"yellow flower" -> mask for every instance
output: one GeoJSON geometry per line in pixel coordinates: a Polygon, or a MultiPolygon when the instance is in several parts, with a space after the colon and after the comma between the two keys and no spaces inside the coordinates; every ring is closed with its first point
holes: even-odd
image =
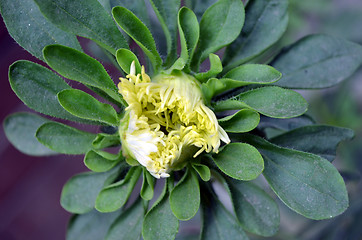
{"type": "Polygon", "coordinates": [[[119,91],[123,96],[128,105],[125,116],[121,122],[120,133],[123,149],[127,158],[135,159],[149,171],[155,178],[168,177],[171,170],[176,170],[181,168],[185,165],[187,158],[195,157],[204,151],[207,152],[217,152],[220,145],[220,140],[226,143],[230,142],[229,138],[225,131],[220,127],[214,114],[209,108],[204,105],[201,91],[196,80],[191,76],[180,71],[171,75],[160,74],[154,77],[152,83],[149,76],[146,74],[143,65],[141,73],[136,75],[134,61],[131,66],[130,73],[126,78],[120,78],[119,91]]]}

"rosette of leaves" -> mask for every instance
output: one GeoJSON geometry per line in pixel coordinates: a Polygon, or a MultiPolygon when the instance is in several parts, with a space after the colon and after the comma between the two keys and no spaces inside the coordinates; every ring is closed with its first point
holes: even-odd
{"type": "Polygon", "coordinates": [[[279,52],[269,60],[263,54],[276,43],[286,29],[288,18],[287,0],[249,0],[245,8],[241,0],[197,1],[185,1],[183,8],[180,1],[149,0],[164,34],[165,43],[155,42],[150,29],[157,33],[158,28],[151,24],[145,2],[138,0],[131,3],[126,1],[66,0],[0,0],[2,16],[10,34],[25,49],[48,65],[54,71],[35,63],[23,60],[15,62],[9,69],[10,84],[17,96],[30,108],[51,118],[47,118],[31,113],[16,113],[7,117],[4,123],[5,133],[11,143],[25,154],[40,156],[55,154],[85,154],[84,163],[92,171],[74,176],[64,186],[60,203],[66,210],[75,214],[69,223],[67,239],[150,239],[175,239],[180,222],[192,219],[201,208],[202,227],[199,234],[201,239],[248,239],[246,232],[263,236],[272,236],[277,232],[279,225],[279,210],[275,200],[252,181],[262,174],[278,198],[292,210],[308,218],[318,220],[331,218],[344,212],[348,205],[348,197],[343,179],[332,164],[339,141],[352,139],[353,133],[348,129],[319,125],[306,115],[307,104],[301,95],[290,89],[315,89],[329,87],[338,83],[352,74],[362,62],[362,47],[351,42],[325,35],[307,36],[279,52]],[[156,199],[155,194],[156,179],[141,165],[130,166],[122,155],[120,137],[117,130],[127,105],[115,84],[101,63],[83,52],[76,36],[87,38],[96,43],[120,70],[128,74],[133,61],[140,71],[139,59],[144,59],[151,78],[159,73],[168,74],[179,71],[192,76],[199,81],[205,104],[216,113],[220,125],[228,134],[232,142],[221,147],[218,153],[203,153],[196,158],[189,157],[183,169],[172,172],[163,184],[157,180],[163,190],[156,199]],[[214,191],[215,182],[220,182],[230,196],[234,214],[228,211],[214,191]],[[59,122],[56,118],[82,124],[99,125],[102,132],[87,132],[59,122]],[[81,83],[96,94],[97,98],[82,90],[72,88],[63,78],[81,83]],[[210,62],[208,71],[199,71],[206,59],[210,62]],[[161,57],[157,48],[164,45],[166,57],[161,57]],[[128,46],[135,43],[139,48],[134,54],[128,46]],[[222,59],[215,53],[225,47],[222,59]],[[108,152],[110,148],[118,149],[117,154],[108,152]],[[141,189],[135,188],[138,181],[142,182],[141,189]],[[136,196],[136,200],[128,200],[132,193],[136,196]],[[178,53],[177,44],[178,36],[180,48],[178,53]]]}

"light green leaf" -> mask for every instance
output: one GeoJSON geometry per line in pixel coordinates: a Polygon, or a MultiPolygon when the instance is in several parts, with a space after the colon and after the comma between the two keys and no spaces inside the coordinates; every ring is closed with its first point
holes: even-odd
{"type": "Polygon", "coordinates": [[[220,111],[236,109],[249,108],[253,109],[262,114],[270,117],[277,118],[289,118],[298,116],[306,112],[308,104],[304,98],[298,93],[294,91],[277,87],[262,87],[245,92],[238,95],[232,99],[216,102],[215,107],[215,111],[220,111]]]}
{"type": "Polygon", "coordinates": [[[118,89],[100,62],[85,54],[74,49],[59,45],[51,45],[46,47],[43,51],[44,57],[48,65],[60,74],[65,77],[72,80],[77,81],[86,85],[98,88],[107,94],[112,98],[121,103],[125,103],[121,96],[118,92],[118,89]]]}
{"type": "Polygon", "coordinates": [[[353,139],[354,133],[351,129],[329,126],[315,125],[313,126],[309,126],[301,127],[285,133],[276,137],[271,139],[271,142],[277,145],[301,151],[313,153],[318,155],[326,159],[331,162],[335,159],[336,155],[336,150],[338,145],[341,141],[353,139]]]}
{"type": "Polygon", "coordinates": [[[150,28],[150,21],[148,11],[148,6],[146,6],[146,2],[143,0],[118,0],[110,0],[111,2],[112,7],[119,6],[125,7],[125,8],[129,10],[133,13],[149,28],[150,28]]]}
{"type": "Polygon", "coordinates": [[[157,51],[155,43],[151,33],[147,27],[130,11],[123,7],[113,7],[112,13],[113,17],[119,26],[135,41],[149,58],[156,73],[161,66],[162,60],[157,51]]]}
{"type": "Polygon", "coordinates": [[[142,225],[145,213],[145,209],[143,205],[143,201],[139,198],[135,203],[118,217],[113,223],[109,230],[105,240],[136,240],[140,239],[141,235],[142,225]]]}
{"type": "Polygon", "coordinates": [[[126,41],[110,16],[100,3],[96,0],[79,0],[75,1],[71,0],[33,0],[36,2],[44,16],[61,29],[79,36],[91,39],[114,55],[117,49],[122,48],[128,48],[126,41]]]}
{"type": "Polygon", "coordinates": [[[38,156],[42,156],[58,154],[46,147],[42,144],[35,138],[35,134],[38,128],[43,124],[50,121],[35,114],[29,113],[16,113],[6,117],[3,123],[4,131],[6,136],[12,145],[21,152],[29,155],[38,156]]]}
{"type": "Polygon", "coordinates": [[[248,132],[256,128],[260,120],[260,117],[258,113],[253,110],[247,109],[243,109],[238,111],[238,112],[234,114],[218,120],[221,127],[227,132],[232,132],[237,133],[248,132]]]}
{"type": "Polygon", "coordinates": [[[219,57],[216,55],[211,53],[210,55],[209,53],[210,67],[209,71],[196,74],[195,77],[197,79],[202,82],[204,82],[210,78],[215,76],[222,71],[222,64],[219,57]]]}
{"type": "Polygon", "coordinates": [[[99,101],[89,94],[77,89],[68,89],[62,91],[58,93],[58,100],[62,107],[69,112],[74,115],[81,118],[100,122],[115,126],[119,126],[119,120],[117,114],[115,110],[111,105],[99,102],[99,101]]]}
{"type": "Polygon", "coordinates": [[[276,57],[271,64],[277,69],[282,72],[283,76],[277,85],[290,88],[300,88],[304,89],[323,88],[330,87],[337,84],[350,76],[362,63],[362,47],[357,44],[341,39],[326,35],[310,35],[295,43],[276,57]]]}
{"type": "Polygon", "coordinates": [[[87,132],[81,131],[72,127],[56,122],[50,122],[42,125],[37,131],[35,135],[39,142],[51,149],[57,152],[67,154],[83,154],[87,152],[92,149],[92,142],[97,135],[87,132]]]}
{"type": "Polygon", "coordinates": [[[200,204],[200,191],[198,179],[196,175],[193,171],[192,168],[188,168],[182,179],[178,183],[171,191],[169,200],[171,209],[173,213],[177,218],[181,220],[186,221],[190,219],[195,216],[199,208],[200,204]]]}
{"type": "Polygon", "coordinates": [[[119,168],[103,173],[94,173],[90,172],[82,173],[76,175],[69,179],[63,188],[61,196],[60,202],[63,208],[70,212],[75,213],[82,214],[91,211],[94,207],[97,195],[101,190],[104,186],[110,183],[116,179],[118,175],[119,168]]]}
{"type": "Polygon", "coordinates": [[[280,147],[270,143],[263,139],[255,136],[247,135],[241,139],[255,145],[261,152],[265,161],[265,168],[263,174],[273,190],[284,203],[290,208],[296,212],[308,218],[318,220],[332,218],[344,212],[348,206],[348,197],[346,188],[343,179],[334,166],[325,159],[313,154],[298,151],[280,147]]]}
{"type": "Polygon", "coordinates": [[[226,71],[231,69],[246,62],[262,53],[272,45],[277,42],[286,30],[288,23],[288,0],[272,0],[268,1],[260,0],[250,0],[245,8],[246,14],[245,23],[240,35],[232,44],[227,47],[223,61],[226,71]]]}
{"type": "Polygon", "coordinates": [[[155,178],[150,174],[146,168],[143,168],[143,181],[140,193],[141,197],[145,200],[150,200],[153,198],[154,192],[155,178]]]}
{"type": "Polygon", "coordinates": [[[84,164],[91,170],[95,172],[104,172],[109,170],[116,166],[123,158],[121,154],[113,154],[106,152],[98,150],[99,151],[93,150],[91,150],[85,155],[84,160],[84,164]]]}
{"type": "Polygon", "coordinates": [[[103,212],[109,212],[116,211],[124,205],[128,199],[134,187],[138,180],[142,170],[142,168],[138,167],[132,167],[128,172],[124,179],[117,182],[108,186],[101,191],[97,197],[95,207],[98,211],[103,212]]]}
{"type": "Polygon", "coordinates": [[[254,179],[260,175],[264,168],[264,162],[262,157],[256,148],[248,144],[244,143],[230,143],[223,147],[222,149],[218,154],[214,154],[212,157],[217,166],[227,175],[233,178],[240,180],[248,181],[254,179]]]}
{"type": "Polygon", "coordinates": [[[210,104],[212,97],[222,92],[225,87],[225,84],[218,79],[216,78],[210,78],[206,83],[202,83],[201,86],[201,90],[203,94],[205,101],[208,104],[210,104]]]}
{"type": "Polygon", "coordinates": [[[61,44],[80,50],[81,48],[75,36],[75,35],[65,32],[58,28],[42,15],[38,7],[33,0],[2,0],[0,3],[0,11],[7,29],[9,33],[19,45],[36,57],[43,60],[42,49],[46,46],[52,44],[61,44]]]}
{"type": "Polygon", "coordinates": [[[238,181],[229,179],[228,184],[231,195],[231,199],[233,204],[236,216],[245,230],[254,234],[261,235],[266,237],[274,235],[278,230],[280,221],[278,205],[276,203],[271,197],[260,188],[256,185],[250,182],[238,181]]]}
{"type": "Polygon", "coordinates": [[[245,18],[243,3],[239,0],[219,0],[205,11],[200,23],[200,37],[198,47],[192,60],[191,64],[191,68],[195,71],[197,71],[201,62],[206,59],[209,54],[215,52],[230,43],[236,39],[240,32],[242,28],[244,21],[244,16],[245,18]]]}
{"type": "Polygon", "coordinates": [[[134,61],[135,63],[135,67],[136,73],[141,73],[141,66],[136,55],[131,51],[127,49],[118,49],[116,53],[116,59],[119,65],[125,73],[130,74],[130,70],[132,62],[134,61]]]}
{"type": "Polygon", "coordinates": [[[80,215],[74,215],[70,220],[67,231],[66,239],[69,240],[99,240],[104,239],[111,225],[118,216],[120,215],[121,211],[110,213],[100,213],[95,210],[88,213],[80,215]]]}
{"type": "Polygon", "coordinates": [[[101,149],[109,147],[112,147],[120,145],[120,137],[118,134],[118,133],[112,135],[103,133],[99,133],[96,137],[92,143],[93,148],[97,149],[101,149]]]}
{"type": "Polygon", "coordinates": [[[196,163],[192,163],[192,165],[193,169],[197,172],[203,181],[209,181],[211,177],[211,175],[209,167],[205,165],[196,163]]]}

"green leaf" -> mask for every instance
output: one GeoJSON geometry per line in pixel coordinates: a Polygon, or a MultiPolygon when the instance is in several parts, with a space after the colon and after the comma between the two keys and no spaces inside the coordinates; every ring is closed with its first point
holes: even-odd
{"type": "Polygon", "coordinates": [[[119,169],[118,168],[104,173],[95,173],[89,172],[78,174],[69,179],[63,188],[61,196],[60,202],[63,208],[70,212],[75,213],[82,214],[91,211],[94,207],[97,195],[105,185],[109,184],[117,178],[119,169]]]}
{"type": "Polygon", "coordinates": [[[202,82],[203,82],[212,77],[214,77],[219,73],[222,71],[222,64],[219,57],[216,55],[211,53],[210,55],[209,53],[210,67],[209,71],[196,74],[195,77],[197,79],[202,82]]]}
{"type": "Polygon", "coordinates": [[[157,51],[155,42],[149,29],[130,11],[123,7],[113,7],[112,13],[113,17],[119,26],[135,41],[149,58],[156,73],[161,66],[162,60],[157,51]]]}
{"type": "Polygon", "coordinates": [[[272,67],[267,65],[257,64],[246,64],[233,69],[223,76],[223,78],[219,80],[226,85],[223,91],[252,84],[268,84],[273,83],[279,80],[283,75],[272,67]]]}
{"type": "Polygon", "coordinates": [[[155,178],[148,172],[146,168],[143,168],[143,181],[140,193],[141,197],[145,200],[150,200],[153,198],[154,192],[155,178]]]}
{"type": "Polygon", "coordinates": [[[50,22],[43,16],[38,7],[33,0],[2,0],[0,3],[0,11],[7,29],[9,33],[19,45],[36,57],[43,60],[42,49],[46,46],[52,44],[60,44],[81,50],[81,48],[75,36],[66,32],[65,32],[58,28],[50,22]]]}
{"type": "Polygon", "coordinates": [[[208,104],[210,104],[212,97],[222,92],[225,87],[225,84],[218,79],[216,78],[210,78],[206,83],[202,83],[201,86],[201,90],[203,94],[205,101],[208,104]]]}
{"type": "Polygon", "coordinates": [[[203,195],[202,202],[202,227],[200,239],[203,240],[216,240],[225,239],[226,235],[228,239],[248,240],[248,238],[242,229],[239,223],[231,213],[227,211],[220,201],[215,196],[207,195],[203,195]]]}
{"type": "Polygon", "coordinates": [[[260,188],[256,185],[250,182],[238,181],[233,180],[229,179],[228,184],[231,195],[231,199],[233,204],[236,216],[243,227],[243,229],[254,234],[261,235],[266,237],[274,235],[278,230],[280,221],[278,205],[276,203],[271,197],[260,188]]]}
{"type": "Polygon", "coordinates": [[[124,179],[117,182],[108,186],[101,191],[97,197],[95,207],[98,211],[103,212],[109,212],[116,211],[124,205],[128,199],[134,187],[138,180],[142,170],[142,168],[138,167],[132,167],[128,172],[124,179]]]}
{"type": "Polygon", "coordinates": [[[261,152],[265,161],[265,168],[263,173],[272,189],[287,206],[296,212],[308,218],[318,220],[331,218],[340,214],[345,211],[348,206],[348,197],[345,184],[341,176],[333,165],[325,159],[313,154],[307,153],[285,148],[279,147],[255,136],[247,135],[241,139],[255,145],[261,152]]]}
{"type": "Polygon", "coordinates": [[[92,142],[97,135],[87,132],[81,131],[72,127],[56,122],[50,122],[42,125],[37,131],[35,135],[39,142],[51,149],[57,152],[67,154],[83,154],[87,152],[92,149],[92,142]]]}
{"type": "Polygon", "coordinates": [[[242,132],[248,132],[256,128],[260,120],[260,117],[258,113],[253,110],[247,109],[243,109],[238,111],[238,112],[234,114],[218,120],[221,127],[227,132],[241,133],[242,132]]]}
{"type": "Polygon", "coordinates": [[[148,11],[146,4],[144,0],[135,0],[131,1],[117,0],[110,0],[111,2],[112,7],[119,6],[125,7],[125,8],[129,10],[137,16],[146,26],[150,28],[150,21],[148,11]]]}
{"type": "Polygon", "coordinates": [[[195,216],[199,208],[200,204],[200,191],[198,179],[196,175],[193,171],[192,168],[188,168],[188,169],[181,180],[178,183],[171,191],[169,200],[171,209],[173,213],[177,218],[181,220],[186,221],[190,219],[195,216]]]}
{"type": "Polygon", "coordinates": [[[117,49],[122,48],[129,48],[124,38],[118,29],[111,17],[103,7],[97,0],[79,0],[75,1],[71,0],[33,0],[36,2],[44,16],[55,25],[61,29],[79,36],[91,39],[114,55],[117,49]]]}
{"type": "Polygon", "coordinates": [[[283,51],[275,58],[271,64],[277,69],[283,73],[283,77],[276,85],[291,88],[300,88],[304,89],[323,88],[330,87],[337,84],[351,75],[362,63],[362,47],[359,45],[345,40],[325,35],[309,35],[290,46],[289,48],[283,51]]]}
{"type": "Polygon", "coordinates": [[[167,189],[168,185],[169,178],[166,183],[163,191],[158,199],[146,215],[144,219],[142,230],[142,235],[145,240],[160,240],[158,239],[166,240],[170,240],[174,239],[178,231],[179,224],[179,220],[176,218],[172,212],[169,201],[169,194],[167,189]]]}
{"type": "Polygon", "coordinates": [[[232,44],[227,47],[223,61],[226,71],[246,62],[262,53],[277,41],[282,36],[286,29],[288,24],[288,0],[272,0],[268,1],[260,0],[250,0],[245,8],[246,14],[245,23],[240,35],[232,44]]]}
{"type": "Polygon", "coordinates": [[[134,60],[135,64],[136,73],[141,73],[141,66],[137,57],[133,52],[127,49],[118,49],[116,53],[116,59],[119,65],[125,73],[130,74],[130,70],[132,62],[133,62],[134,60]]]}
{"type": "Polygon", "coordinates": [[[178,17],[178,26],[180,39],[181,51],[180,58],[182,58],[186,64],[188,70],[189,66],[189,63],[194,53],[199,37],[199,24],[195,15],[191,10],[185,7],[184,7],[179,10],[178,17]]]}
{"type": "Polygon", "coordinates": [[[262,87],[245,92],[240,94],[232,99],[217,102],[215,105],[215,110],[218,111],[247,108],[251,108],[264,115],[275,118],[289,118],[298,116],[306,112],[308,104],[304,98],[298,93],[294,91],[277,87],[262,87]]]}
{"type": "Polygon", "coordinates": [[[121,154],[112,154],[107,152],[101,151],[90,150],[85,156],[84,160],[84,164],[91,170],[95,172],[104,172],[109,170],[116,166],[123,158],[121,154]]]}
{"type": "Polygon", "coordinates": [[[113,223],[109,230],[105,240],[135,240],[140,239],[141,235],[142,225],[145,213],[145,209],[143,205],[143,200],[142,202],[139,198],[135,203],[118,217],[113,223]]]}
{"type": "Polygon", "coordinates": [[[12,145],[21,152],[29,155],[38,156],[42,156],[58,154],[46,147],[42,144],[35,138],[35,134],[38,128],[43,124],[50,121],[35,114],[29,113],[16,113],[6,117],[3,123],[4,131],[6,136],[12,145]]]}
{"type": "Polygon", "coordinates": [[[273,128],[283,130],[293,130],[293,129],[309,125],[314,125],[315,121],[310,117],[309,116],[304,114],[298,117],[287,119],[279,119],[271,118],[263,116],[262,115],[261,120],[258,126],[258,128],[262,129],[269,128],[273,128]]]}
{"type": "Polygon", "coordinates": [[[99,240],[104,239],[111,225],[118,216],[120,215],[121,211],[110,213],[100,213],[95,210],[88,213],[80,215],[76,215],[71,218],[68,228],[66,238],[68,240],[78,240],[82,239],[91,240],[99,240]]]}
{"type": "Polygon", "coordinates": [[[189,0],[185,0],[185,5],[190,8],[194,11],[196,15],[198,20],[200,20],[202,16],[207,9],[208,8],[213,4],[217,2],[217,0],[203,0],[199,1],[189,0]]]}
{"type": "Polygon", "coordinates": [[[271,139],[271,142],[277,145],[305,152],[309,152],[320,156],[326,159],[331,162],[335,159],[336,155],[336,150],[338,145],[341,141],[353,139],[354,133],[351,129],[329,126],[325,126],[315,125],[313,126],[307,126],[296,129],[283,134],[271,139]]]}
{"type": "Polygon", "coordinates": [[[209,181],[211,177],[211,175],[209,167],[205,165],[196,163],[192,163],[192,165],[193,169],[197,172],[203,181],[209,181]]]}
{"type": "Polygon", "coordinates": [[[165,34],[167,45],[167,54],[166,65],[170,65],[174,60],[177,56],[177,14],[179,10],[181,2],[180,0],[150,0],[150,2],[165,34]]]}
{"type": "Polygon", "coordinates": [[[240,0],[219,0],[205,11],[200,23],[200,37],[198,47],[192,60],[191,65],[193,70],[197,71],[201,62],[206,59],[209,54],[214,52],[220,49],[235,40],[239,34],[242,28],[244,21],[245,14],[243,5],[240,0]]]}
{"type": "Polygon", "coordinates": [[[100,122],[115,126],[119,126],[119,120],[117,114],[115,110],[111,105],[99,102],[99,101],[89,94],[77,89],[68,89],[62,91],[58,93],[58,100],[62,107],[69,112],[74,115],[81,118],[100,122]]]}
{"type": "Polygon", "coordinates": [[[256,148],[248,144],[244,143],[230,143],[224,147],[219,153],[212,156],[214,161],[219,168],[227,175],[233,178],[240,180],[248,181],[254,179],[260,175],[264,168],[264,162],[262,157],[256,148]]]}
{"type": "Polygon", "coordinates": [[[38,112],[55,117],[74,121],[90,123],[90,121],[86,121],[73,116],[62,108],[57,99],[57,93],[65,89],[72,89],[65,81],[48,69],[33,62],[21,60],[12,64],[9,69],[9,79],[11,87],[18,97],[30,108],[38,112]],[[36,95],[40,96],[42,97],[36,97],[36,95]]]}
{"type": "Polygon", "coordinates": [[[109,147],[119,146],[120,144],[120,137],[118,134],[118,133],[111,135],[109,134],[99,133],[96,137],[92,143],[93,148],[97,149],[101,149],[109,147]]]}
{"type": "Polygon", "coordinates": [[[94,87],[99,88],[111,97],[117,101],[122,103],[123,100],[118,92],[118,88],[117,88],[112,80],[109,76],[104,68],[101,63],[89,56],[85,54],[74,49],[59,45],[51,45],[46,47],[43,51],[45,59],[48,65],[60,74],[65,77],[72,80],[94,87]]]}

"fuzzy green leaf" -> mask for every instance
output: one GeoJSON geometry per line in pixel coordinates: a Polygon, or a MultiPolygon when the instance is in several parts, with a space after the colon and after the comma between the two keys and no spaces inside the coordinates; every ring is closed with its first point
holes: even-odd
{"type": "Polygon", "coordinates": [[[113,7],[117,6],[121,6],[124,7],[129,10],[133,13],[149,28],[151,27],[150,24],[150,20],[146,3],[144,0],[135,0],[131,1],[119,0],[110,0],[113,7]]]}
{"type": "Polygon", "coordinates": [[[254,179],[260,175],[264,168],[264,162],[262,157],[256,148],[248,144],[244,143],[230,143],[224,147],[219,153],[212,156],[214,161],[219,168],[227,175],[233,178],[240,180],[248,181],[254,179]]]}
{"type": "Polygon", "coordinates": [[[130,68],[133,61],[135,62],[135,65],[136,73],[141,73],[141,66],[137,57],[133,52],[127,49],[118,49],[116,53],[116,59],[119,65],[125,73],[129,74],[130,72],[130,68]]]}
{"type": "Polygon", "coordinates": [[[308,104],[304,98],[298,93],[294,91],[277,87],[262,87],[245,92],[240,94],[232,99],[217,102],[215,105],[215,110],[220,111],[236,109],[249,108],[253,109],[264,115],[275,118],[289,118],[298,116],[306,112],[308,104]]]}
{"type": "Polygon", "coordinates": [[[2,0],[0,3],[0,11],[9,33],[17,43],[37,58],[43,60],[42,49],[46,46],[52,44],[59,44],[68,46],[76,49],[81,50],[80,46],[75,35],[63,31],[50,22],[43,16],[38,7],[33,0],[2,0]]]}
{"type": "Polygon", "coordinates": [[[129,48],[123,36],[110,16],[100,3],[96,0],[79,0],[75,1],[71,0],[33,0],[36,2],[44,16],[61,29],[79,36],[91,39],[114,55],[117,49],[122,48],[129,48]]]}
{"type": "Polygon", "coordinates": [[[152,63],[153,67],[156,72],[161,67],[162,61],[157,51],[155,42],[150,31],[132,12],[127,9],[123,7],[113,7],[112,14],[118,25],[136,42],[148,57],[152,63]]]}
{"type": "Polygon", "coordinates": [[[203,82],[212,77],[214,77],[219,73],[222,71],[222,64],[219,57],[216,55],[211,53],[210,55],[209,53],[210,67],[209,71],[196,74],[195,77],[197,79],[202,82],[203,82]]]}
{"type": "Polygon", "coordinates": [[[116,166],[123,158],[121,154],[112,154],[107,152],[101,151],[90,150],[85,156],[84,159],[84,164],[91,170],[95,172],[104,172],[109,170],[116,166]]]}
{"type": "Polygon", "coordinates": [[[43,124],[50,121],[35,114],[29,113],[16,113],[6,117],[3,123],[4,131],[6,136],[16,149],[26,154],[36,156],[42,156],[58,154],[46,147],[42,144],[36,139],[35,134],[38,128],[43,124]]]}
{"type": "Polygon", "coordinates": [[[82,214],[91,211],[94,207],[97,195],[101,190],[104,186],[110,183],[115,180],[118,174],[118,168],[104,173],[94,173],[90,172],[82,173],[76,175],[69,179],[63,188],[61,196],[60,202],[63,208],[70,212],[75,213],[82,214]]]}
{"type": "Polygon", "coordinates": [[[138,180],[142,170],[142,168],[138,167],[132,167],[128,172],[124,179],[117,182],[113,184],[108,186],[101,191],[97,197],[95,207],[98,211],[103,212],[109,212],[116,211],[124,205],[128,199],[134,187],[138,180]]]}
{"type": "Polygon", "coordinates": [[[336,150],[338,145],[341,141],[353,139],[354,133],[351,129],[329,126],[313,125],[315,126],[307,126],[296,129],[283,134],[271,139],[271,142],[275,144],[280,146],[311,153],[316,154],[326,159],[331,162],[335,159],[336,155],[336,150]]]}
{"type": "Polygon", "coordinates": [[[92,149],[92,142],[97,135],[87,132],[81,131],[72,127],[56,122],[50,122],[44,124],[38,129],[36,133],[36,137],[40,143],[53,150],[60,153],[69,154],[83,154],[87,152],[92,149]]]}
{"type": "Polygon", "coordinates": [[[298,117],[287,119],[279,119],[271,118],[263,116],[262,115],[261,120],[258,126],[258,128],[264,129],[267,128],[273,128],[283,130],[288,130],[288,131],[301,127],[315,124],[315,122],[312,118],[305,114],[298,117]]]}
{"type": "Polygon", "coordinates": [[[200,191],[198,179],[196,175],[193,171],[192,168],[188,168],[187,172],[185,173],[183,177],[178,183],[171,191],[169,200],[171,209],[174,215],[179,219],[185,221],[190,219],[195,216],[199,208],[200,204],[200,191]]]}
{"type": "Polygon", "coordinates": [[[96,149],[101,149],[109,147],[112,147],[120,145],[120,136],[117,134],[112,135],[103,133],[99,133],[92,143],[92,146],[96,149]]]}
{"type": "Polygon", "coordinates": [[[140,193],[141,197],[145,200],[150,200],[153,198],[154,192],[155,178],[148,172],[146,168],[143,168],[143,181],[140,193]]]}
{"type": "Polygon", "coordinates": [[[330,87],[337,84],[350,76],[362,63],[362,47],[357,44],[341,39],[326,35],[310,35],[295,43],[285,50],[280,53],[271,64],[277,69],[282,72],[283,76],[277,85],[289,88],[299,88],[304,89],[323,88],[330,87]]]}
{"type": "Polygon", "coordinates": [[[205,165],[196,163],[192,163],[192,166],[194,169],[199,175],[203,181],[209,181],[211,177],[211,175],[209,167],[205,165]]]}
{"type": "Polygon", "coordinates": [[[260,117],[258,113],[253,110],[247,109],[243,109],[238,111],[238,112],[234,114],[218,120],[221,127],[227,132],[232,132],[237,133],[248,132],[256,128],[260,120],[260,117]]]}
{"type": "Polygon", "coordinates": [[[278,205],[276,203],[271,197],[260,188],[256,185],[250,182],[238,181],[233,180],[229,179],[228,184],[231,195],[231,199],[233,204],[236,216],[245,230],[254,234],[261,235],[266,237],[274,235],[278,230],[280,221],[278,205]]]}
{"type": "Polygon", "coordinates": [[[100,122],[115,126],[119,126],[119,120],[117,114],[115,110],[111,105],[99,102],[99,101],[89,94],[77,89],[68,89],[62,91],[58,93],[58,100],[62,107],[69,112],[74,115],[81,118],[100,122]]]}
{"type": "Polygon", "coordinates": [[[229,70],[257,56],[267,49],[272,45],[282,36],[286,29],[288,24],[288,0],[272,0],[268,1],[260,0],[250,0],[245,8],[246,14],[245,23],[240,35],[232,44],[228,46],[225,52],[225,56],[223,62],[225,66],[225,70],[229,70]]]}

